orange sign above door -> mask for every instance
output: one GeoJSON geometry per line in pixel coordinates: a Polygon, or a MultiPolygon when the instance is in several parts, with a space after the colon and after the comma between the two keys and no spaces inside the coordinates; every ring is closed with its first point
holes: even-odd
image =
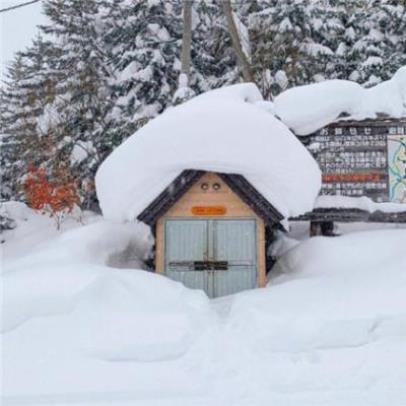
{"type": "Polygon", "coordinates": [[[226,207],[224,206],[193,206],[191,210],[192,214],[198,216],[214,216],[225,215],[227,211],[226,207]]]}

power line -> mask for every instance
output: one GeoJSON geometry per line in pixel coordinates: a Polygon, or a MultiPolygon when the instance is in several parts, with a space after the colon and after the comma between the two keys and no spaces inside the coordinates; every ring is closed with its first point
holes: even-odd
{"type": "Polygon", "coordinates": [[[0,13],[9,11],[22,7],[39,2],[41,0],[32,0],[24,3],[20,3],[19,5],[12,6],[2,9],[0,9],[0,13]]]}

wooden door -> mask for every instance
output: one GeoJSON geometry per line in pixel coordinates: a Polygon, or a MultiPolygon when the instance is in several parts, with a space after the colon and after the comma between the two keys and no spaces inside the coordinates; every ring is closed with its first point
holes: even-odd
{"type": "Polygon", "coordinates": [[[165,272],[170,278],[182,282],[186,287],[204,290],[209,297],[217,297],[235,293],[247,289],[256,287],[257,281],[257,255],[256,232],[256,220],[252,219],[208,220],[204,219],[196,220],[167,220],[165,226],[165,272]]]}

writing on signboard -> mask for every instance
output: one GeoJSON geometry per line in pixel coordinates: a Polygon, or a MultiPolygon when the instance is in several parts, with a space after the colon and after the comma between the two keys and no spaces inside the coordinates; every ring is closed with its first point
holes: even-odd
{"type": "Polygon", "coordinates": [[[367,196],[376,201],[389,201],[406,203],[406,126],[404,122],[399,122],[397,126],[392,123],[375,121],[368,125],[360,122],[356,125],[352,124],[341,123],[324,128],[309,137],[307,145],[317,161],[322,171],[322,185],[321,194],[353,196],[367,196]]]}
{"type": "Polygon", "coordinates": [[[224,206],[217,205],[215,206],[193,206],[191,210],[192,214],[198,216],[214,216],[225,215],[227,211],[226,207],[224,206]]]}

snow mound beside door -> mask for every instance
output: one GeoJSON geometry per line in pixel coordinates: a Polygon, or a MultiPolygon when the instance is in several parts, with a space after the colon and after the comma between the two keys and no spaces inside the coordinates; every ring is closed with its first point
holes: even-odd
{"type": "Polygon", "coordinates": [[[48,348],[58,348],[62,351],[71,351],[104,360],[113,361],[131,360],[150,361],[175,358],[185,353],[206,328],[210,318],[209,301],[203,292],[190,290],[167,278],[139,269],[120,269],[110,266],[113,258],[116,263],[120,253],[131,251],[134,255],[131,263],[141,267],[151,248],[153,241],[148,227],[142,224],[119,224],[106,221],[99,221],[93,224],[67,231],[51,241],[40,246],[34,253],[7,264],[0,278],[4,293],[2,310],[1,331],[10,335],[20,332],[45,329],[49,337],[48,348]]]}
{"type": "Polygon", "coordinates": [[[158,117],[152,120],[112,152],[102,164],[96,175],[96,188],[103,214],[106,218],[120,221],[133,220],[185,169],[191,169],[225,173],[233,173],[242,175],[286,217],[298,215],[312,209],[321,184],[321,175],[317,164],[306,149],[282,122],[260,106],[263,100],[255,84],[240,84],[208,92],[174,108],[169,109],[158,117]]]}

